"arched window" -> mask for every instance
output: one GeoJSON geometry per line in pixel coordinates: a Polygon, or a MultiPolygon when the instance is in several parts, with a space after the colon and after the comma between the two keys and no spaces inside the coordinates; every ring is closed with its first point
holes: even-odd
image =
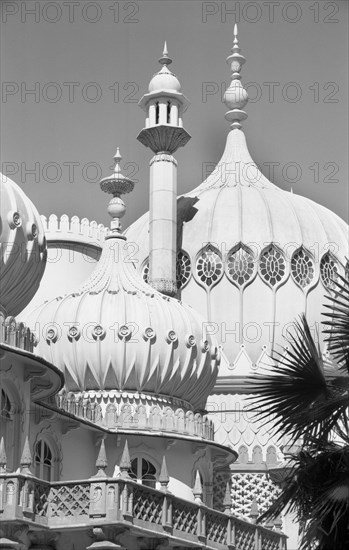
{"type": "Polygon", "coordinates": [[[53,454],[51,448],[45,440],[39,440],[35,446],[34,460],[35,468],[35,474],[37,478],[43,479],[47,481],[52,481],[54,476],[53,473],[53,454]]]}
{"type": "Polygon", "coordinates": [[[155,123],[158,124],[159,124],[159,102],[156,102],[155,105],[155,123]]]}
{"type": "Polygon", "coordinates": [[[12,410],[12,405],[10,399],[8,395],[3,388],[2,390],[1,388],[0,403],[0,412],[1,422],[11,420],[13,411],[12,410]]]}
{"type": "Polygon", "coordinates": [[[227,275],[234,283],[240,287],[244,285],[252,278],[254,271],[255,260],[252,252],[248,249],[240,245],[239,248],[230,251],[227,256],[227,275]]]}
{"type": "Polygon", "coordinates": [[[189,255],[183,250],[179,250],[177,253],[176,264],[176,269],[177,285],[179,289],[182,289],[187,283],[190,277],[191,273],[191,263],[189,255]]]}
{"type": "Polygon", "coordinates": [[[169,100],[167,103],[167,122],[169,125],[170,121],[171,105],[171,103],[169,100]]]}
{"type": "Polygon", "coordinates": [[[283,279],[285,275],[286,271],[286,267],[285,260],[281,252],[274,247],[275,246],[271,246],[262,253],[260,260],[260,272],[263,279],[273,287],[283,279]]]}
{"type": "Polygon", "coordinates": [[[203,250],[202,250],[197,260],[196,265],[196,274],[199,279],[206,287],[210,287],[216,283],[221,277],[223,273],[223,263],[221,258],[219,252],[210,246],[208,246],[203,250]]]}
{"type": "Polygon", "coordinates": [[[310,284],[314,278],[314,274],[315,270],[314,263],[310,255],[305,250],[301,248],[293,254],[291,262],[291,271],[293,278],[298,285],[304,288],[310,284]]]}
{"type": "Polygon", "coordinates": [[[333,289],[338,278],[338,265],[335,259],[327,252],[322,258],[320,264],[320,273],[322,282],[325,287],[329,289],[333,289]]]}
{"type": "Polygon", "coordinates": [[[0,433],[2,437],[4,437],[5,448],[7,457],[7,470],[10,471],[14,470],[18,465],[18,445],[16,445],[16,441],[18,441],[19,421],[18,409],[16,406],[11,394],[6,390],[8,389],[1,388],[0,395],[0,433]]]}
{"type": "Polygon", "coordinates": [[[156,469],[154,465],[148,460],[143,457],[138,457],[131,460],[131,467],[128,472],[130,477],[139,483],[154,488],[156,487],[156,469]]]}

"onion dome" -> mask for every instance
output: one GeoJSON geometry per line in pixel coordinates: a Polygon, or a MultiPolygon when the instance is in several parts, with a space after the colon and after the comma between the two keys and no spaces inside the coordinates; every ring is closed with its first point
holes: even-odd
{"type": "MultiPolygon", "coordinates": [[[[262,174],[250,155],[240,123],[248,116],[243,109],[247,100],[247,94],[240,82],[240,70],[244,60],[240,54],[235,31],[233,54],[227,58],[232,68],[232,83],[225,94],[225,102],[229,110],[225,115],[231,126],[223,155],[211,175],[196,188],[178,199],[177,206],[178,233],[177,280],[180,297],[199,311],[212,324],[210,330],[222,345],[228,361],[227,369],[220,369],[219,377],[231,378],[246,375],[255,369],[276,344],[285,345],[284,337],[298,314],[305,313],[314,331],[321,321],[321,312],[324,294],[330,291],[338,272],[344,273],[347,262],[349,247],[348,225],[329,209],[295,193],[281,190],[262,174]]],[[[147,280],[149,249],[149,215],[145,214],[125,231],[128,239],[138,244],[137,265],[147,280]]]]}
{"type": "Polygon", "coordinates": [[[66,389],[73,392],[118,390],[174,397],[189,402],[194,409],[203,408],[216,379],[219,361],[219,351],[210,337],[206,337],[204,320],[190,307],[157,292],[144,282],[135,269],[132,261],[134,249],[133,243],[128,244],[120,229],[120,218],[125,214],[125,206],[120,196],[133,190],[133,182],[121,174],[119,162],[121,158],[119,150],[115,157],[115,169],[113,174],[100,182],[102,190],[113,195],[107,210],[112,218],[110,231],[106,236],[100,259],[90,277],[74,292],[44,304],[34,311],[28,323],[40,330],[38,352],[64,372],[66,389]]]}
{"type": "Polygon", "coordinates": [[[43,227],[39,213],[33,204],[17,184],[4,175],[0,173],[1,195],[1,217],[0,221],[1,243],[1,261],[0,274],[1,302],[0,309],[6,315],[17,315],[23,310],[33,297],[38,288],[45,268],[46,258],[46,245],[43,227]]]}
{"type": "Polygon", "coordinates": [[[163,65],[161,70],[153,76],[149,84],[148,89],[150,93],[152,92],[165,91],[180,92],[181,88],[180,83],[175,75],[168,69],[168,65],[172,64],[172,59],[168,55],[167,46],[165,41],[162,57],[158,60],[160,64],[163,65]]]}

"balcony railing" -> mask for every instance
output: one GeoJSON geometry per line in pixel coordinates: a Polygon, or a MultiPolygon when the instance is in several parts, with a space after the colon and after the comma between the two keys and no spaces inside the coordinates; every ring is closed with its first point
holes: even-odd
{"type": "Polygon", "coordinates": [[[270,529],[239,519],[228,513],[219,512],[199,503],[191,502],[174,496],[168,492],[144,486],[128,479],[117,478],[97,477],[81,481],[70,481],[49,483],[28,475],[1,473],[0,478],[0,523],[19,521],[45,528],[58,529],[77,528],[116,524],[154,531],[155,535],[161,537],[175,537],[178,546],[187,542],[197,544],[202,548],[220,550],[286,550],[286,536],[279,531],[270,529]]]}

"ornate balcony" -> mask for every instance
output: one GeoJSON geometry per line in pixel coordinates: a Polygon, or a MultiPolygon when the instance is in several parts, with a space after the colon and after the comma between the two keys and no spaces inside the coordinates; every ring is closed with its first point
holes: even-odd
{"type": "Polygon", "coordinates": [[[71,533],[84,530],[88,531],[109,532],[117,527],[136,537],[141,535],[167,541],[178,548],[198,548],[209,550],[286,550],[286,536],[277,529],[271,529],[233,517],[229,511],[222,513],[209,508],[201,503],[187,501],[170,494],[164,485],[162,490],[152,489],[126,478],[96,477],[86,480],[47,483],[32,476],[23,474],[0,473],[0,522],[2,531],[8,526],[16,524],[47,533],[52,533],[67,530],[71,533]]]}

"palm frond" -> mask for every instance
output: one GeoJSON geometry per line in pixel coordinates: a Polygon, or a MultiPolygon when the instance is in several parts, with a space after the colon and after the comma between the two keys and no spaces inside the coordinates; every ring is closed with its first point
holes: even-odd
{"type": "Polygon", "coordinates": [[[349,404],[349,377],[342,377],[339,385],[338,370],[329,368],[332,364],[327,361],[325,366],[319,347],[314,342],[306,318],[302,316],[301,321],[295,324],[295,335],[290,337],[289,342],[290,346],[286,355],[274,353],[273,358],[277,366],[273,368],[269,367],[265,369],[263,373],[248,377],[247,384],[254,385],[256,394],[249,398],[253,404],[252,409],[258,418],[266,424],[272,420],[275,432],[281,438],[287,435],[293,440],[303,437],[304,441],[316,437],[326,439],[338,422],[346,419],[347,411],[349,404]]]}
{"type": "Polygon", "coordinates": [[[333,282],[335,286],[334,291],[334,295],[325,297],[330,302],[324,305],[327,311],[322,314],[327,318],[323,323],[327,328],[323,332],[328,335],[326,338],[329,350],[340,364],[343,369],[349,374],[349,281],[338,273],[338,278],[333,282]]]}
{"type": "Polygon", "coordinates": [[[349,446],[341,447],[333,443],[328,443],[319,450],[319,448],[302,451],[297,455],[293,457],[293,464],[284,482],[285,486],[282,492],[267,512],[258,518],[259,522],[269,519],[274,519],[284,511],[294,511],[301,528],[301,549],[308,550],[317,542],[316,548],[323,550],[330,549],[343,550],[348,547],[349,539],[348,523],[349,511],[349,446]]]}

